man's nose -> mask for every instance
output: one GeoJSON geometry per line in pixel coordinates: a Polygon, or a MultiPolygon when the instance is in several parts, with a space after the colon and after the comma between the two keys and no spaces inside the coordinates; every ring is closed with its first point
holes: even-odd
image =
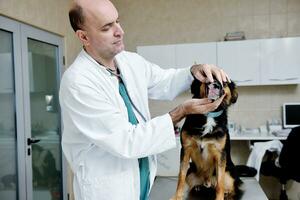
{"type": "Polygon", "coordinates": [[[120,24],[116,24],[115,36],[123,36],[124,34],[124,32],[120,24]]]}

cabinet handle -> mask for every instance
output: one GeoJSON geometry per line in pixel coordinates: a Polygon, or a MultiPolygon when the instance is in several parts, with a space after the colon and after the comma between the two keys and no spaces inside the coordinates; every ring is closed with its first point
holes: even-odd
{"type": "Polygon", "coordinates": [[[290,77],[292,78],[279,79],[275,79],[273,78],[268,80],[275,81],[283,81],[296,80],[299,78],[295,77],[290,77]]]}
{"type": "Polygon", "coordinates": [[[254,81],[252,79],[249,79],[245,80],[233,80],[234,82],[239,83],[243,82],[247,82],[254,81]]]}

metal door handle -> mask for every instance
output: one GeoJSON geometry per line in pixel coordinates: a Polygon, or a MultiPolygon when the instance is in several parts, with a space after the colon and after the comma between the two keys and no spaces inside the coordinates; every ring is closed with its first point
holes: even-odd
{"type": "Polygon", "coordinates": [[[28,138],[27,139],[27,145],[29,145],[37,143],[41,140],[40,139],[28,138]]]}

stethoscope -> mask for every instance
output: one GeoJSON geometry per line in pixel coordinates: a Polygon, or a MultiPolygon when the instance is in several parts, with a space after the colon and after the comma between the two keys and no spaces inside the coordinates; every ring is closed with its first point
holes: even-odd
{"type": "Polygon", "coordinates": [[[130,96],[125,83],[123,80],[123,79],[120,73],[118,73],[119,69],[117,67],[117,73],[109,68],[106,68],[107,71],[112,75],[118,78],[120,82],[122,82],[123,83],[125,87],[124,87],[126,91],[128,97],[131,104],[136,111],[142,118],[145,123],[147,121],[143,114],[140,111],[133,102],[130,96]]]}

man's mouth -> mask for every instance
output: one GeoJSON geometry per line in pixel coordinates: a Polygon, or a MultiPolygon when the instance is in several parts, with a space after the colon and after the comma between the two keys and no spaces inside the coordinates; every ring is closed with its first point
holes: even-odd
{"type": "Polygon", "coordinates": [[[112,43],[117,45],[122,44],[122,40],[118,40],[118,41],[112,43]]]}

